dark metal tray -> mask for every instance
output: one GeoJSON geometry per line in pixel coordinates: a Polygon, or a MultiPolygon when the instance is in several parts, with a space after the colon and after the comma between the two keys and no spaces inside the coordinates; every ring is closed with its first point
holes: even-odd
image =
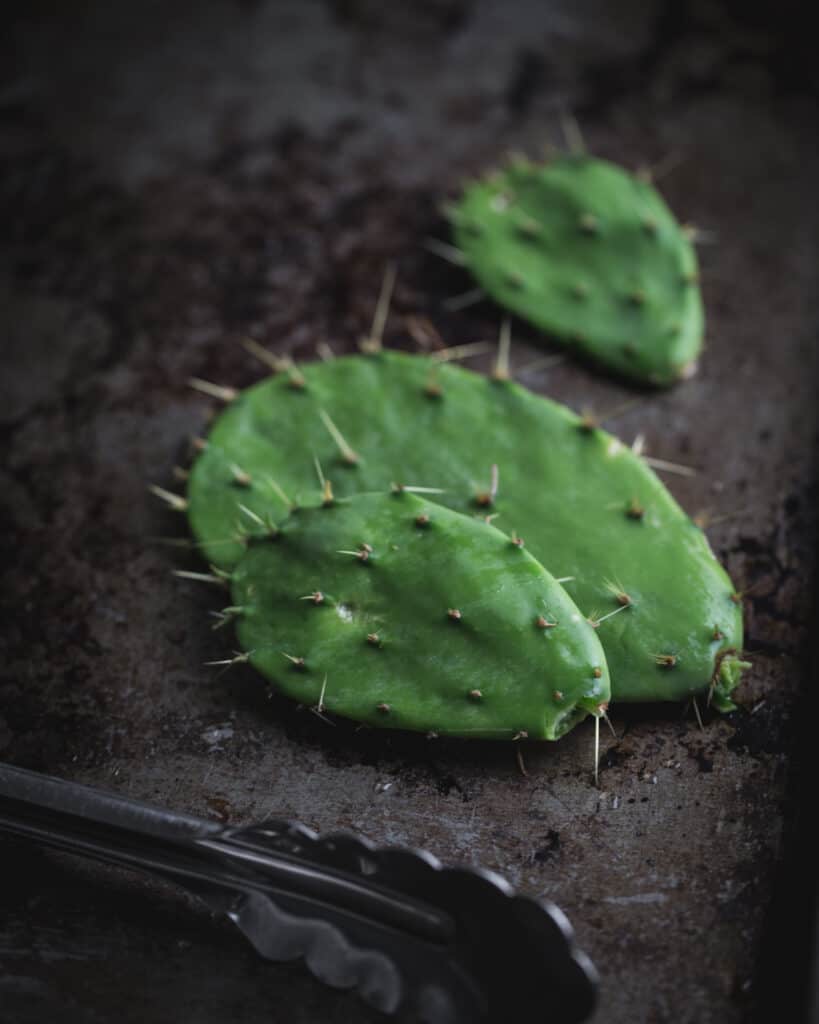
{"type": "MultiPolygon", "coordinates": [[[[781,923],[790,890],[774,883],[799,837],[793,752],[806,663],[814,548],[817,322],[816,103],[803,55],[784,18],[776,26],[755,24],[718,5],[528,4],[446,0],[397,6],[354,1],[329,3],[199,3],[36,8],[10,25],[0,93],[3,162],[2,345],[3,653],[0,662],[0,758],[224,822],[293,816],[324,832],[343,828],[500,871],[519,888],[561,904],[604,977],[597,1024],[736,1024],[758,1009],[757,962],[777,963],[778,937],[765,946],[766,919],[781,923]],[[210,631],[211,595],[170,576],[191,555],[155,540],[185,531],[145,493],[149,481],[172,486],[171,469],[206,422],[207,403],[184,386],[191,374],[243,387],[260,372],[237,342],[246,335],[305,360],[320,341],[346,352],[367,328],[386,261],[397,258],[400,274],[386,340],[411,348],[410,316],[429,317],[449,344],[495,335],[499,314],[488,304],[452,313],[446,302],[470,283],[423,249],[423,238],[445,230],[435,204],[464,174],[482,171],[505,150],[559,141],[560,110],[574,109],[593,151],[630,165],[667,163],[660,187],[679,216],[709,230],[712,244],[700,249],[710,342],[698,378],[668,393],[646,394],[607,426],[629,442],[642,432],[653,455],[697,467],[693,478],[667,477],[686,510],[711,516],[708,536],[746,596],[747,644],[754,666],[742,691],[743,711],[703,723],[677,705],[612,710],[617,737],[604,735],[599,790],[591,784],[591,728],[580,728],[557,745],[525,746],[526,778],[507,745],[455,743],[336,727],[269,695],[258,678],[241,668],[219,676],[202,663],[224,656],[229,637],[210,631]]],[[[301,970],[258,963],[237,937],[172,891],[119,872],[55,859],[47,884],[36,883],[42,852],[0,846],[0,1001],[16,1021],[332,1022],[378,1019],[354,1000],[318,988],[301,970]]],[[[516,325],[513,361],[521,381],[577,408],[615,409],[635,393],[569,361],[543,371],[533,332],[516,325]]]]}

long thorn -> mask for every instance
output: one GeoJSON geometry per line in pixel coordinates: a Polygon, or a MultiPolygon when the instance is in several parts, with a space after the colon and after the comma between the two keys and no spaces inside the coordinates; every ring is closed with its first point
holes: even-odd
{"type": "Polygon", "coordinates": [[[481,341],[441,349],[436,351],[431,354],[431,358],[438,362],[445,362],[467,358],[473,355],[481,354],[489,350],[493,347],[491,342],[481,341]]]}
{"type": "Polygon", "coordinates": [[[443,301],[443,308],[448,312],[455,312],[467,308],[480,302],[486,297],[485,291],[481,288],[474,288],[455,296],[453,296],[443,301]]]}
{"type": "Polygon", "coordinates": [[[683,476],[692,477],[697,475],[697,470],[680,464],[661,459],[643,455],[642,458],[644,462],[652,468],[661,470],[683,476]]]}
{"type": "Polygon", "coordinates": [[[363,563],[367,562],[370,557],[371,549],[367,544],[354,551],[352,550],[339,550],[335,553],[352,556],[356,558],[363,563]]]}
{"type": "Polygon", "coordinates": [[[478,505],[486,507],[493,504],[497,495],[499,483],[499,472],[497,464],[493,464],[491,468],[490,487],[488,491],[478,492],[475,496],[475,500],[478,505]]]}
{"type": "Polygon", "coordinates": [[[239,616],[244,613],[245,609],[243,606],[229,606],[219,611],[214,611],[210,613],[218,620],[212,627],[214,631],[222,628],[239,616]]]}
{"type": "Polygon", "coordinates": [[[219,400],[228,403],[232,402],[237,396],[239,392],[234,388],[220,385],[195,377],[187,379],[188,386],[208,396],[219,400]]]}
{"type": "Polygon", "coordinates": [[[287,508],[291,510],[295,507],[295,503],[291,500],[280,486],[273,478],[268,475],[264,478],[268,484],[274,491],[287,508]]]}
{"type": "Polygon", "coordinates": [[[567,148],[571,154],[576,156],[583,155],[587,152],[584,138],[578,122],[571,112],[563,110],[560,117],[561,128],[567,148]]]}
{"type": "Polygon", "coordinates": [[[287,357],[279,357],[270,352],[252,338],[246,337],[241,340],[242,346],[251,354],[275,373],[279,373],[287,369],[292,365],[292,361],[287,357]]]}
{"type": "Polygon", "coordinates": [[[695,695],[692,695],[692,702],[699,727],[700,731],[704,731],[703,723],[697,700],[695,695]]]}
{"type": "Polygon", "coordinates": [[[509,366],[510,360],[511,334],[511,327],[509,319],[505,318],[502,322],[500,328],[499,333],[497,357],[492,373],[493,380],[501,381],[509,380],[510,376],[509,366]]]}
{"type": "Polygon", "coordinates": [[[380,292],[374,312],[370,333],[360,341],[359,346],[362,351],[372,354],[381,350],[384,330],[389,312],[390,303],[396,277],[396,267],[394,263],[389,263],[385,269],[380,292]]]}
{"type": "Polygon", "coordinates": [[[238,503],[237,506],[241,512],[242,512],[249,518],[263,528],[267,528],[268,524],[254,511],[242,503],[238,503]]]}
{"type": "Polygon", "coordinates": [[[336,356],[334,351],[328,342],[321,340],[316,347],[316,351],[323,362],[332,361],[336,356]]]}
{"type": "Polygon", "coordinates": [[[600,728],[600,717],[595,715],[595,731],[594,754],[594,781],[595,787],[598,787],[599,781],[599,750],[600,728]]]}
{"type": "Polygon", "coordinates": [[[601,623],[602,623],[613,616],[627,609],[631,604],[620,604],[617,608],[603,616],[598,618],[589,619],[590,624],[595,628],[599,627],[601,623]]]}
{"type": "Polygon", "coordinates": [[[252,481],[251,475],[241,467],[234,463],[232,463],[229,468],[230,468],[234,483],[242,487],[247,487],[251,485],[252,481]]]}
{"type": "Polygon", "coordinates": [[[360,461],[360,457],[350,446],[330,417],[324,409],[319,409],[319,415],[323,423],[338,447],[344,461],[351,465],[355,465],[360,461]]]}
{"type": "Polygon", "coordinates": [[[325,673],[318,703],[315,708],[316,712],[320,714],[325,710],[324,699],[327,683],[327,674],[325,673]]]}
{"type": "Polygon", "coordinates": [[[444,349],[444,343],[438,331],[427,317],[411,314],[404,317],[404,324],[408,333],[422,350],[427,351],[431,348],[444,349]]]}
{"type": "Polygon", "coordinates": [[[188,506],[187,500],[181,496],[167,490],[156,485],[150,485],[148,489],[151,493],[165,502],[168,507],[175,511],[185,511],[188,506]]]}
{"type": "Polygon", "coordinates": [[[200,582],[204,582],[221,586],[226,586],[226,580],[216,575],[182,570],[173,570],[173,575],[179,578],[200,582]]]}
{"type": "Polygon", "coordinates": [[[428,238],[424,240],[424,247],[429,251],[453,265],[461,267],[466,265],[466,256],[460,249],[434,238],[428,238]]]}
{"type": "Polygon", "coordinates": [[[219,665],[227,667],[234,665],[241,665],[245,662],[249,662],[250,658],[250,651],[237,651],[233,657],[225,657],[217,662],[205,662],[205,665],[215,666],[219,665]]]}

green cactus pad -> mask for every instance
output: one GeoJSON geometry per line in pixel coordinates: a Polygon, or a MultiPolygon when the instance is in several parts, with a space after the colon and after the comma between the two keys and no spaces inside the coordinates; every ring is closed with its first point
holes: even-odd
{"type": "Polygon", "coordinates": [[[653,186],[608,162],[584,156],[566,156],[542,166],[520,161],[482,181],[469,184],[451,213],[456,243],[481,287],[498,303],[553,336],[625,376],[664,386],[694,373],[703,338],[703,308],[697,280],[697,263],[693,245],[653,186]]]}
{"type": "Polygon", "coordinates": [[[471,737],[557,739],[589,713],[599,713],[610,697],[608,671],[597,635],[562,588],[527,551],[482,519],[460,514],[410,494],[362,494],[324,507],[299,510],[284,522],[276,538],[252,544],[232,574],[232,604],[239,609],[236,633],[252,664],[289,696],[303,703],[374,725],[471,737]]]}
{"type": "Polygon", "coordinates": [[[675,700],[719,684],[726,699],[739,673],[732,670],[743,642],[741,606],[729,579],[714,557],[704,533],[686,516],[653,472],[629,448],[569,410],[508,381],[496,381],[430,358],[385,351],[373,356],[352,356],[304,366],[299,388],[285,375],[272,377],[240,394],[215,422],[206,449],[193,464],[188,489],[190,523],[208,561],[228,569],[244,554],[248,535],[263,535],[289,512],[283,496],[306,506],[322,502],[315,458],[339,497],[387,489],[392,482],[446,489],[432,500],[459,511],[497,513],[496,527],[519,532],[532,555],[557,577],[574,577],[565,587],[583,613],[600,621],[598,633],[608,661],[615,700],[675,700]],[[499,488],[493,499],[489,482],[492,463],[499,467],[499,488]],[[342,451],[327,425],[339,430],[351,451],[342,451]]]}

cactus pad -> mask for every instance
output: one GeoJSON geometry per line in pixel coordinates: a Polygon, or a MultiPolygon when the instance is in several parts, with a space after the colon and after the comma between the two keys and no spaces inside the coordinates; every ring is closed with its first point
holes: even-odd
{"type": "Polygon", "coordinates": [[[609,699],[608,671],[597,635],[562,588],[525,549],[481,519],[457,513],[407,493],[375,493],[296,512],[283,523],[277,538],[251,544],[231,577],[239,640],[254,665],[292,699],[373,725],[475,737],[557,739],[589,713],[599,714],[609,699]]]}
{"type": "Polygon", "coordinates": [[[214,423],[206,449],[193,464],[188,487],[189,518],[207,560],[228,569],[244,554],[250,535],[262,536],[289,513],[288,502],[320,506],[323,492],[314,467],[316,458],[338,497],[388,489],[392,482],[445,489],[434,500],[458,511],[498,513],[495,524],[509,534],[518,531],[532,555],[557,577],[574,577],[565,587],[583,613],[599,623],[598,634],[607,657],[615,700],[676,700],[709,688],[717,706],[727,707],[741,667],[736,653],[742,646],[741,602],[728,577],[714,557],[704,534],[685,514],[646,463],[623,444],[570,410],[508,381],[496,381],[430,358],[385,351],[373,356],[352,356],[304,366],[297,387],[287,375],[274,376],[240,394],[214,423]],[[500,469],[497,494],[491,486],[491,465],[500,469]]]}
{"type": "Polygon", "coordinates": [[[621,374],[657,385],[667,385],[694,372],[703,337],[703,308],[697,280],[697,263],[692,244],[654,187],[610,163],[585,156],[566,156],[542,166],[519,161],[481,181],[469,184],[451,213],[456,242],[477,282],[498,303],[555,337],[621,374]]]}

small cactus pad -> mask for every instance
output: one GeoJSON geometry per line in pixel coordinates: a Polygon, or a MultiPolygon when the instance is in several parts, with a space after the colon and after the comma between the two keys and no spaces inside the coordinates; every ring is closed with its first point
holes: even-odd
{"type": "Polygon", "coordinates": [[[392,483],[444,489],[432,499],[458,511],[500,516],[492,522],[523,541],[526,550],[558,578],[571,577],[565,588],[584,613],[596,622],[611,674],[614,700],[676,700],[709,688],[715,700],[727,700],[738,678],[738,651],[742,645],[742,609],[731,581],[715,559],[704,533],[680,508],[647,464],[626,446],[576,413],[508,381],[491,380],[457,366],[386,350],[375,355],[345,357],[301,367],[303,387],[293,388],[285,374],[268,379],[238,395],[214,423],[205,449],[193,464],[188,485],[188,515],[206,559],[220,568],[231,568],[245,552],[249,537],[268,535],[289,512],[289,505],[320,506],[328,497],[317,475],[316,461],[331,484],[335,500],[358,492],[387,490],[392,483]],[[331,422],[356,461],[326,426],[331,422]],[[492,488],[492,465],[498,466],[498,487],[492,488]]]}
{"type": "Polygon", "coordinates": [[[459,203],[451,211],[456,243],[481,287],[502,306],[624,376],[657,385],[667,385],[693,374],[703,338],[703,307],[697,280],[697,262],[692,244],[656,190],[649,183],[608,162],[579,155],[562,157],[542,166],[521,160],[479,182],[468,184],[459,203]]]}
{"type": "Polygon", "coordinates": [[[243,610],[237,618],[237,635],[252,664],[289,696],[305,704],[373,725],[472,737],[557,739],[589,713],[599,714],[610,698],[608,673],[599,639],[563,589],[532,556],[482,519],[462,515],[408,493],[359,495],[333,505],[296,511],[283,523],[278,538],[252,544],[232,574],[232,601],[243,610]],[[548,616],[554,627],[539,629],[537,619],[548,616]]]}

